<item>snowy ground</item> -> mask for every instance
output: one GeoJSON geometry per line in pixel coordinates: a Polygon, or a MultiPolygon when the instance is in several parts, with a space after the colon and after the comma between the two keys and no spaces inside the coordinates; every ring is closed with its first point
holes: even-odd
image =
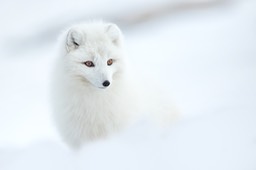
{"type": "MultiPolygon", "coordinates": [[[[1,8],[1,19],[6,22],[6,27],[1,27],[0,77],[0,170],[60,169],[64,170],[83,169],[118,169],[126,170],[156,169],[171,170],[256,170],[256,14],[255,10],[256,4],[254,0],[235,1],[224,6],[203,10],[192,10],[174,15],[170,15],[141,24],[125,31],[127,50],[135,69],[140,73],[146,74],[154,80],[155,85],[163,87],[165,93],[170,94],[182,112],[181,119],[171,127],[164,129],[152,126],[147,121],[143,120],[119,135],[107,140],[88,145],[81,152],[72,152],[61,143],[50,119],[49,92],[50,73],[55,56],[54,47],[56,42],[52,41],[39,45],[28,46],[18,42],[28,37],[33,37],[45,27],[37,23],[47,23],[46,19],[64,16],[68,8],[72,13],[79,6],[78,14],[73,17],[83,14],[110,13],[124,8],[128,9],[135,6],[136,2],[131,1],[125,5],[121,3],[102,12],[103,7],[95,8],[96,0],[86,7],[87,11],[83,13],[82,1],[76,4],[68,3],[58,10],[58,14],[49,1],[30,9],[27,5],[12,1],[4,2],[1,8]],[[44,10],[49,8],[49,12],[45,15],[44,10]],[[30,25],[30,30],[25,32],[30,25]],[[30,16],[34,11],[34,17],[30,16]],[[18,48],[19,44],[22,49],[18,48]]],[[[152,0],[148,5],[154,5],[157,1],[152,0]]],[[[107,8],[112,6],[106,3],[107,8]]],[[[142,6],[141,2],[138,6],[142,6]]]]}

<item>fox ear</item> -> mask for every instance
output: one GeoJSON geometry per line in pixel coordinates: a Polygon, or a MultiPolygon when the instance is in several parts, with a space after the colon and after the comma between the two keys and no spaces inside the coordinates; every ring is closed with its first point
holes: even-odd
{"type": "Polygon", "coordinates": [[[82,41],[82,36],[78,31],[74,29],[70,29],[68,32],[66,39],[66,48],[68,52],[72,50],[76,49],[81,45],[82,41]]]}
{"type": "Polygon", "coordinates": [[[120,46],[122,42],[122,34],[120,30],[116,24],[109,23],[111,24],[107,24],[106,28],[106,32],[109,36],[111,39],[113,43],[114,44],[118,46],[120,46]]]}

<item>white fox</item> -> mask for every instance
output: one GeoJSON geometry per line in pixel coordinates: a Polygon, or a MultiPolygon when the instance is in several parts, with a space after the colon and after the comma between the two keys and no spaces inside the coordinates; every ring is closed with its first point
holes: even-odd
{"type": "Polygon", "coordinates": [[[87,141],[101,138],[124,127],[133,120],[133,115],[138,112],[138,104],[136,94],[133,90],[133,86],[126,73],[125,65],[125,58],[123,52],[123,40],[121,31],[115,24],[100,22],[90,22],[73,26],[64,33],[64,43],[62,42],[63,53],[57,62],[57,67],[54,74],[53,97],[54,118],[58,129],[64,141],[73,147],[78,148],[87,141]]]}
{"type": "Polygon", "coordinates": [[[152,95],[154,92],[159,93],[161,88],[154,87],[145,92],[146,86],[141,87],[134,78],[130,79],[130,74],[127,74],[126,64],[123,47],[123,37],[121,31],[115,24],[100,22],[90,22],[73,26],[64,33],[61,46],[62,52],[61,56],[57,62],[57,66],[54,74],[53,97],[54,118],[58,129],[64,141],[74,148],[78,148],[85,142],[105,137],[114,132],[116,132],[130,124],[139,117],[140,113],[153,113],[152,117],[157,121],[164,122],[169,122],[173,116],[171,112],[176,112],[169,100],[161,100],[162,95],[152,95]]]}

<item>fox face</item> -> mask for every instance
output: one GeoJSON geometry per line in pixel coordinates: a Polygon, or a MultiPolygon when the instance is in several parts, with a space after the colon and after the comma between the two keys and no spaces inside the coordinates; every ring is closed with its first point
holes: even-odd
{"type": "Polygon", "coordinates": [[[67,62],[68,73],[82,81],[89,82],[93,87],[104,89],[108,87],[112,84],[116,74],[122,70],[121,64],[122,62],[122,37],[121,32],[117,26],[113,24],[100,23],[95,23],[95,24],[75,26],[68,31],[66,38],[66,54],[65,58],[67,62]]]}

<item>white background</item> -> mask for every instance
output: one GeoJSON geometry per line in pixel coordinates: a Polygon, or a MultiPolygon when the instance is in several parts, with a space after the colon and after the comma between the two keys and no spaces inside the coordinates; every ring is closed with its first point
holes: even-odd
{"type": "Polygon", "coordinates": [[[256,4],[254,0],[234,1],[229,1],[208,7],[190,8],[168,13],[131,26],[120,25],[125,35],[126,41],[127,55],[134,70],[139,73],[146,72],[151,78],[151,82],[157,87],[161,87],[165,93],[171,96],[174,100],[181,112],[181,118],[169,128],[163,129],[151,125],[144,119],[122,133],[109,139],[88,145],[81,152],[74,152],[65,147],[55,131],[54,125],[51,120],[51,110],[49,100],[50,76],[53,65],[56,58],[56,46],[58,34],[69,24],[82,21],[91,18],[113,19],[135,13],[167,3],[175,5],[181,3],[215,2],[208,0],[158,1],[154,0],[146,1],[117,1],[113,0],[105,1],[51,1],[47,0],[38,2],[29,0],[17,1],[2,0],[0,7],[0,19],[1,23],[0,40],[0,170],[60,169],[64,170],[83,169],[124,169],[209,170],[256,170],[256,164],[256,4]]]}

